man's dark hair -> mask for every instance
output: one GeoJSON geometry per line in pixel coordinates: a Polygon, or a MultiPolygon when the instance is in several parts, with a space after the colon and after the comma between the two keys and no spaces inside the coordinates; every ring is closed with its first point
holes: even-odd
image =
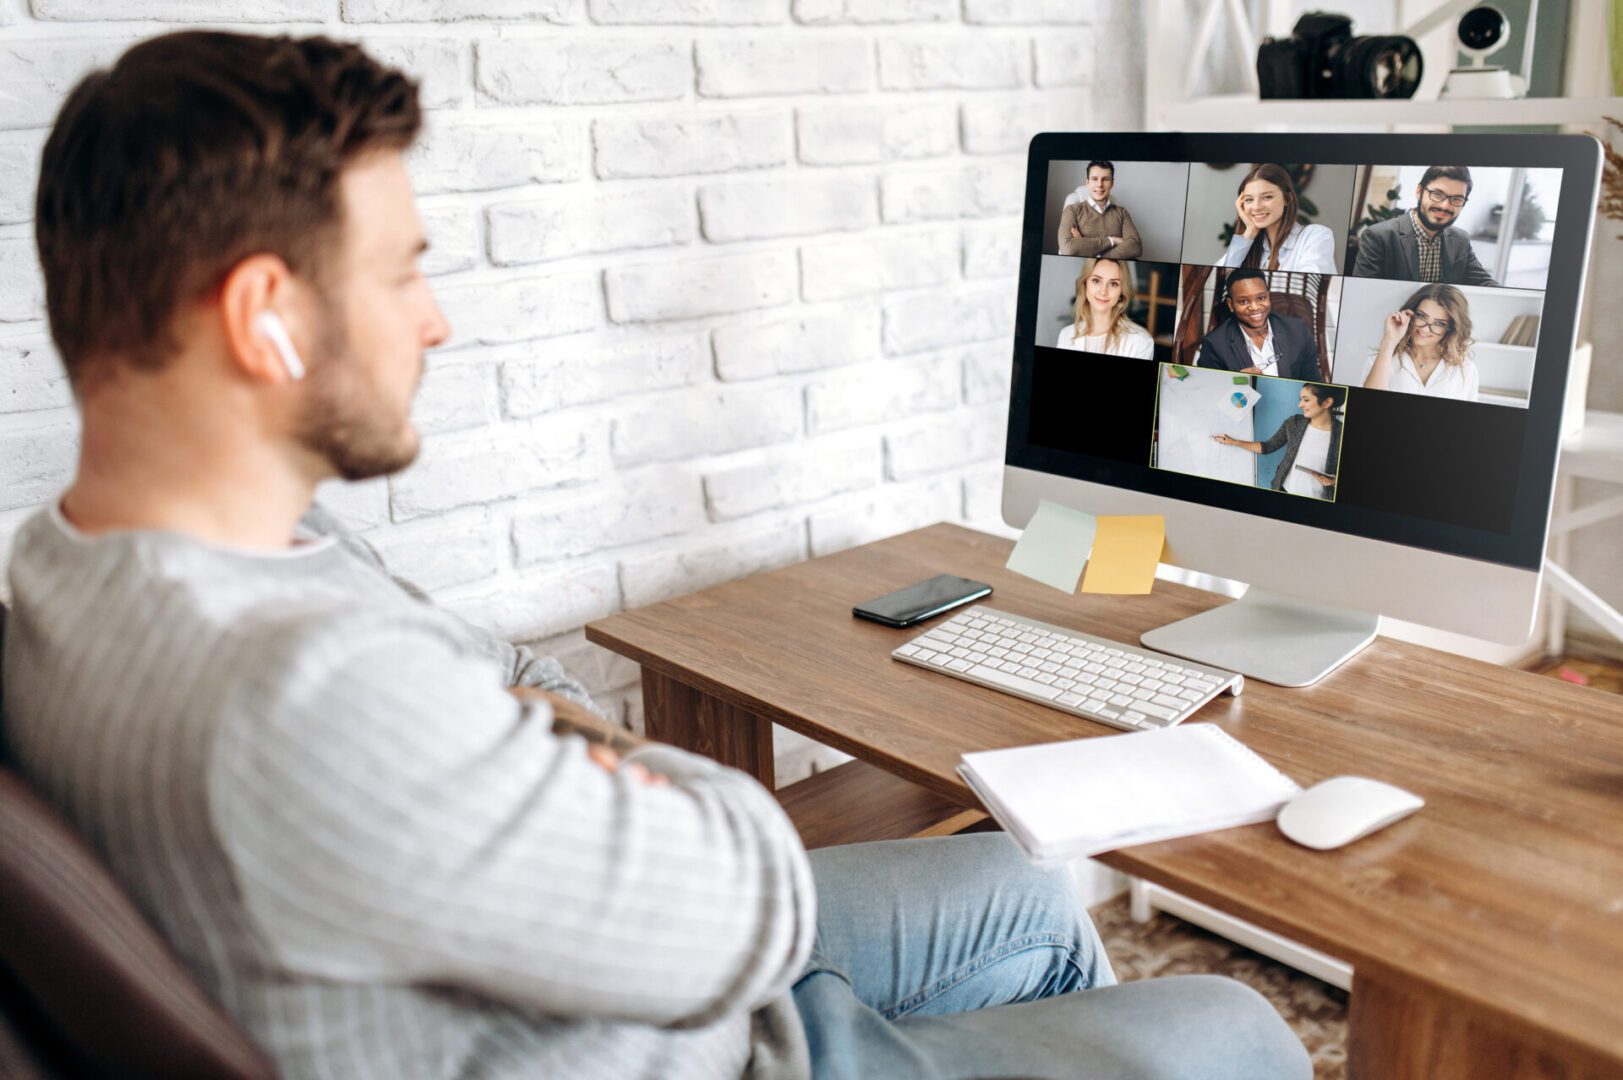
{"type": "Polygon", "coordinates": [[[1334,409],[1339,409],[1346,400],[1346,391],[1344,387],[1309,382],[1302,384],[1321,405],[1328,404],[1334,409]]]}
{"type": "Polygon", "coordinates": [[[323,38],[260,37],[216,32],[183,32],[158,37],[133,46],[110,69],[90,73],[70,92],[44,148],[36,207],[36,231],[51,332],[68,374],[77,386],[87,369],[109,354],[123,354],[140,369],[158,369],[178,346],[171,325],[182,305],[214,290],[243,258],[260,253],[277,254],[294,272],[317,282],[341,229],[340,173],[364,151],[409,147],[422,123],[415,82],[381,65],[356,46],[323,38]]]}
{"type": "Polygon", "coordinates": [[[1466,196],[1470,195],[1473,185],[1471,174],[1468,168],[1463,166],[1444,166],[1434,165],[1427,168],[1421,179],[1419,186],[1424,189],[1437,179],[1448,179],[1463,182],[1466,186],[1466,196]]]}
{"type": "MultiPolygon", "coordinates": [[[[1266,286],[1268,282],[1266,274],[1260,269],[1248,267],[1243,267],[1230,271],[1224,278],[1222,284],[1222,294],[1218,300],[1220,306],[1227,307],[1233,288],[1237,283],[1247,280],[1261,280],[1266,286]]],[[[1229,308],[1229,318],[1235,318],[1233,311],[1229,308]]]]}
{"type": "Polygon", "coordinates": [[[1105,169],[1110,173],[1112,180],[1114,179],[1114,166],[1112,162],[1095,160],[1088,162],[1085,172],[1085,177],[1094,167],[1105,169]]]}

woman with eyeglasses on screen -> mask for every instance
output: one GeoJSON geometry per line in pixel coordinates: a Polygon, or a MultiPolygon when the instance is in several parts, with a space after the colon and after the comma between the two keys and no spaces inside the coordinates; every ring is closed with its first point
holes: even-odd
{"type": "Polygon", "coordinates": [[[1446,284],[1428,284],[1415,291],[1398,310],[1386,317],[1382,339],[1364,375],[1363,387],[1472,401],[1478,400],[1479,376],[1471,354],[1472,328],[1468,301],[1457,287],[1446,284]]]}
{"type": "Polygon", "coordinates": [[[1291,176],[1280,164],[1262,163],[1254,166],[1241,181],[1235,203],[1237,214],[1233,237],[1219,265],[1225,267],[1250,267],[1271,270],[1337,274],[1334,233],[1327,227],[1319,224],[1303,224],[1298,221],[1298,197],[1291,176]]]}
{"type": "Polygon", "coordinates": [[[1148,360],[1153,357],[1154,342],[1149,332],[1130,320],[1126,314],[1132,292],[1127,275],[1126,264],[1112,259],[1098,258],[1085,261],[1075,284],[1074,320],[1061,330],[1056,343],[1059,348],[1148,360]]]}

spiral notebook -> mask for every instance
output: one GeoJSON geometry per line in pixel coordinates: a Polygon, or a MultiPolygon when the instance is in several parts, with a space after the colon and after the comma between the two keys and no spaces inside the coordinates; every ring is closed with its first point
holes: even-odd
{"type": "Polygon", "coordinates": [[[1094,855],[1118,848],[1271,820],[1302,788],[1213,723],[1198,723],[1157,730],[962,755],[958,771],[1003,828],[1031,858],[1042,861],[1094,855]]]}

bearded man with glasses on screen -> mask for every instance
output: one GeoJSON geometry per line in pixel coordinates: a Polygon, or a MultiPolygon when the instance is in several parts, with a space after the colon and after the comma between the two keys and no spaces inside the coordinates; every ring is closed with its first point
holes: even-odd
{"type": "Polygon", "coordinates": [[[1469,199],[1473,183],[1469,169],[1463,166],[1433,166],[1428,167],[1415,191],[1416,205],[1404,215],[1367,227],[1360,236],[1353,276],[1463,285],[1499,285],[1477,259],[1466,231],[1454,225],[1469,199]]]}

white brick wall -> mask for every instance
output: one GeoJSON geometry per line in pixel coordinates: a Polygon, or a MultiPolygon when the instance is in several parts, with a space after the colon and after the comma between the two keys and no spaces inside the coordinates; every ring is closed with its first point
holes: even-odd
{"type": "MultiPolygon", "coordinates": [[[[996,527],[1026,141],[1037,130],[1137,123],[1141,74],[1131,0],[374,0],[0,0],[0,560],[19,524],[70,477],[78,432],[69,393],[49,348],[30,223],[39,151],[56,108],[77,78],[140,38],[194,23],[356,38],[422,79],[429,129],[410,159],[432,248],[426,264],[453,328],[453,342],[431,358],[414,414],[426,442],[420,462],[395,479],[322,487],[322,501],[374,540],[391,566],[470,619],[554,652],[628,723],[641,723],[636,667],[583,642],[584,621],[943,519],[996,527]]],[[[784,740],[791,780],[818,756],[801,741],[784,740]]]]}

